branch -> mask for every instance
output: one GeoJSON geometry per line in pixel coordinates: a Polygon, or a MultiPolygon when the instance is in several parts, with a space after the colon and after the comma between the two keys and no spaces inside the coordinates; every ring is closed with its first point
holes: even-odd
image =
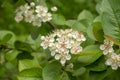
{"type": "Polygon", "coordinates": [[[6,45],[0,45],[0,49],[4,49],[13,50],[13,48],[10,48],[6,45]]]}
{"type": "Polygon", "coordinates": [[[49,21],[50,22],[47,22],[53,30],[56,29],[55,25],[53,24],[49,21]]]}

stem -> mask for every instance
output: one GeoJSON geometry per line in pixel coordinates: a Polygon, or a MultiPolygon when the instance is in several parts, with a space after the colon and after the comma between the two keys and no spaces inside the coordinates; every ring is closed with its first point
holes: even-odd
{"type": "Polygon", "coordinates": [[[49,21],[47,22],[53,30],[56,29],[55,25],[53,24],[49,21]]]}
{"type": "Polygon", "coordinates": [[[6,45],[0,45],[0,49],[4,49],[13,50],[13,48],[10,48],[6,45]]]}
{"type": "Polygon", "coordinates": [[[27,3],[28,3],[29,6],[31,1],[29,0],[23,0],[27,3]]]}

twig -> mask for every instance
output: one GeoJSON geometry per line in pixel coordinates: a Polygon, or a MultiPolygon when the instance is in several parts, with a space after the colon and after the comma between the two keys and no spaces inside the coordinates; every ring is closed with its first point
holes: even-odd
{"type": "Polygon", "coordinates": [[[49,21],[50,22],[47,22],[53,30],[56,29],[55,25],[53,24],[49,21]]]}
{"type": "Polygon", "coordinates": [[[8,46],[4,45],[0,45],[0,49],[4,49],[13,50],[13,48],[9,48],[8,46]]]}

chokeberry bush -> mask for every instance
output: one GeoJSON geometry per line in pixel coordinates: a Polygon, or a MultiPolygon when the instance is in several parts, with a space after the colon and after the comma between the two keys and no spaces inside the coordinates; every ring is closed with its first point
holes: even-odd
{"type": "Polygon", "coordinates": [[[120,80],[120,0],[0,0],[0,80],[120,80]]]}

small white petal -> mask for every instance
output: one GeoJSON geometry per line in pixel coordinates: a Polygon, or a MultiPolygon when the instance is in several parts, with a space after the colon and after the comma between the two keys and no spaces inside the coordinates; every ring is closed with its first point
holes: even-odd
{"type": "Polygon", "coordinates": [[[117,64],[120,68],[120,62],[117,62],[117,64]]]}
{"type": "Polygon", "coordinates": [[[111,66],[113,70],[117,70],[118,68],[119,67],[115,64],[112,64],[111,66]]]}
{"type": "Polygon", "coordinates": [[[67,54],[69,55],[66,55],[66,60],[70,60],[71,59],[71,55],[67,54]]]}
{"type": "Polygon", "coordinates": [[[100,45],[100,49],[103,50],[105,49],[105,46],[104,45],[100,45]]]}
{"type": "Polygon", "coordinates": [[[50,38],[49,42],[50,40],[50,42],[54,42],[54,38],[50,38]]]}
{"type": "Polygon", "coordinates": [[[51,56],[54,56],[55,54],[55,52],[53,51],[51,51],[51,56]]]}
{"type": "Polygon", "coordinates": [[[66,59],[65,58],[61,58],[60,62],[63,66],[66,62],[66,59]]]}
{"type": "Polygon", "coordinates": [[[61,54],[56,54],[55,57],[56,60],[59,60],[61,56],[59,55],[61,54]]]}
{"type": "Polygon", "coordinates": [[[108,53],[108,50],[104,50],[103,53],[105,55],[109,54],[108,53]]]}
{"type": "Polygon", "coordinates": [[[47,46],[43,46],[43,49],[47,49],[47,46]]]}
{"type": "Polygon", "coordinates": [[[120,54],[118,55],[117,56],[117,60],[120,61],[120,54]]]}
{"type": "Polygon", "coordinates": [[[109,52],[113,52],[114,51],[112,47],[110,49],[109,47],[109,52]]]}
{"type": "Polygon", "coordinates": [[[104,44],[109,44],[109,41],[108,40],[104,40],[104,44]]]}
{"type": "Polygon", "coordinates": [[[33,3],[32,1],[30,4],[31,7],[34,7],[35,5],[34,1],[33,3]]]}
{"type": "Polygon", "coordinates": [[[41,40],[44,40],[45,38],[45,36],[41,36],[41,40]]]}
{"type": "Polygon", "coordinates": [[[51,11],[55,11],[53,12],[57,11],[57,7],[55,6],[51,8],[51,11]]]}
{"type": "Polygon", "coordinates": [[[113,61],[111,59],[107,59],[106,61],[106,65],[112,65],[113,61]]]}
{"type": "Polygon", "coordinates": [[[23,16],[21,14],[17,14],[15,17],[15,21],[19,23],[19,22],[23,20],[23,16]]]}
{"type": "Polygon", "coordinates": [[[86,39],[82,34],[81,37],[82,41],[86,41],[86,39]]]}

